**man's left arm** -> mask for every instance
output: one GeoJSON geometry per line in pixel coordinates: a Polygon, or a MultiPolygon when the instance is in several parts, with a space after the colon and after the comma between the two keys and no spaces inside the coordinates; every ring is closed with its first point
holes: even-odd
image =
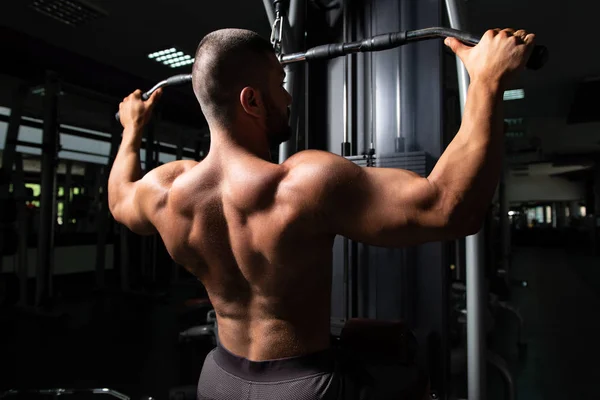
{"type": "Polygon", "coordinates": [[[108,192],[109,208],[115,220],[125,225],[134,232],[143,235],[156,233],[156,229],[150,221],[150,215],[153,211],[153,203],[160,202],[161,193],[156,192],[150,174],[142,179],[142,173],[139,154],[142,140],[143,129],[150,117],[153,108],[161,93],[160,91],[155,92],[146,102],[141,99],[141,91],[138,90],[123,100],[119,107],[121,122],[124,127],[122,141],[110,173],[108,185],[108,192]]]}

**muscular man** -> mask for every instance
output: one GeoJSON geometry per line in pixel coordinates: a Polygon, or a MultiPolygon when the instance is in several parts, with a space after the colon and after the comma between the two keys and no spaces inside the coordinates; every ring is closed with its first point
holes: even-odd
{"type": "Polygon", "coordinates": [[[200,41],[193,70],[193,88],[211,131],[210,152],[202,162],[178,161],[162,165],[142,177],[139,154],[142,132],[160,92],[144,102],[138,89],[119,105],[124,136],[109,179],[109,204],[114,218],[140,235],[160,234],[172,258],[197,276],[206,288],[217,315],[220,346],[207,356],[199,382],[199,399],[315,399],[336,398],[345,388],[330,347],[330,313],[332,246],[336,234],[374,246],[399,247],[460,237],[478,231],[497,184],[503,150],[502,96],[510,80],[522,69],[531,51],[535,36],[520,30],[489,30],[476,47],[470,48],[451,38],[444,42],[463,60],[471,79],[462,126],[427,178],[400,169],[362,168],[332,153],[310,150],[298,153],[279,166],[270,161],[269,148],[290,138],[288,121],[291,98],[282,85],[286,76],[269,43],[251,31],[232,29],[213,32],[200,41]]]}

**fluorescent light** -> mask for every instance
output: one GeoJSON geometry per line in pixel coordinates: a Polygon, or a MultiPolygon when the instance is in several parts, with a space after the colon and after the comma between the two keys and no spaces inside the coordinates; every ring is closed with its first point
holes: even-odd
{"type": "Polygon", "coordinates": [[[155,58],[159,58],[166,55],[170,54],[176,51],[176,49],[174,48],[169,48],[171,49],[167,49],[159,51],[158,51],[148,54],[148,58],[152,58],[151,59],[155,58]]]}
{"type": "Polygon", "coordinates": [[[179,56],[183,54],[182,52],[177,52],[179,53],[175,53],[167,54],[163,55],[157,58],[156,61],[163,61],[167,59],[171,59],[179,56]]]}
{"type": "Polygon", "coordinates": [[[179,50],[174,47],[167,49],[158,51],[148,54],[148,58],[167,66],[174,68],[180,67],[180,66],[192,64],[194,62],[194,58],[183,51],[179,50]]]}
{"type": "Polygon", "coordinates": [[[517,100],[523,99],[525,97],[524,90],[522,89],[517,89],[513,90],[508,90],[504,92],[503,99],[504,101],[517,100]]]}
{"type": "Polygon", "coordinates": [[[504,122],[508,124],[509,126],[516,125],[522,125],[523,123],[523,118],[506,118],[508,119],[504,119],[504,122]]]}

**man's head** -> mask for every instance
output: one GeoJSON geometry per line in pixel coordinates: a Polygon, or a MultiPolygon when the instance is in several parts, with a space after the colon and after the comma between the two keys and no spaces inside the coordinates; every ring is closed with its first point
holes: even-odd
{"type": "Polygon", "coordinates": [[[254,32],[240,29],[224,29],[210,33],[203,38],[197,49],[193,71],[193,88],[205,116],[210,126],[232,131],[241,127],[247,129],[253,128],[264,133],[271,145],[286,141],[290,138],[289,115],[289,106],[292,99],[283,87],[285,74],[269,42],[254,32]]]}

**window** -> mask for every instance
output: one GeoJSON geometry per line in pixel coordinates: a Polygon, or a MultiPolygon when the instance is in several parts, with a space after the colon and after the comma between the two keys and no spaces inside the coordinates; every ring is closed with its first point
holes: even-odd
{"type": "MultiPolygon", "coordinates": [[[[105,139],[111,137],[110,133],[96,131],[79,127],[68,125],[61,125],[61,128],[77,131],[98,136],[98,140],[89,138],[80,137],[72,133],[60,133],[60,143],[62,148],[58,155],[59,159],[79,161],[97,164],[105,165],[109,162],[110,148],[110,143],[105,139]]],[[[27,143],[18,145],[16,150],[22,154],[41,155],[42,129],[22,124],[19,129],[18,140],[27,143]]],[[[5,121],[0,121],[0,149],[4,149],[8,125],[5,121]]],[[[177,158],[174,154],[160,152],[158,157],[160,163],[165,163],[173,161],[177,158]]],[[[34,118],[24,117],[23,119],[37,126],[44,121],[34,118]]],[[[145,168],[145,148],[140,149],[140,157],[142,168],[145,168]]],[[[5,107],[0,107],[0,115],[10,116],[10,109],[5,107]]],[[[176,147],[172,145],[169,146],[175,152],[176,147]]],[[[186,148],[185,150],[189,152],[194,150],[186,148]]],[[[193,159],[188,157],[184,157],[184,159],[193,159]]]]}
{"type": "Polygon", "coordinates": [[[538,224],[539,223],[543,223],[544,221],[544,211],[543,207],[539,206],[535,208],[535,218],[538,224]]]}

